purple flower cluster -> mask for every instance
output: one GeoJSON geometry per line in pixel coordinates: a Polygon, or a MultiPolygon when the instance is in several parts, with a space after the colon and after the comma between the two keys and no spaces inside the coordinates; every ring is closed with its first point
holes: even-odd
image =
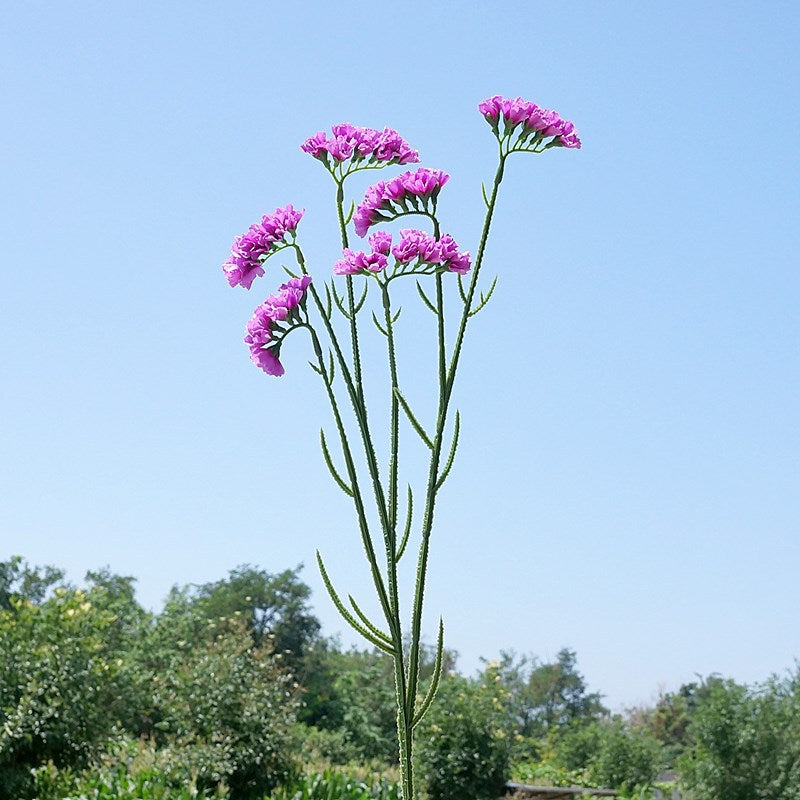
{"type": "Polygon", "coordinates": [[[283,243],[287,234],[294,231],[304,212],[295,210],[291,204],[283,208],[277,208],[274,213],[265,215],[259,223],[250,226],[249,230],[235,239],[230,256],[222,267],[231,288],[240,285],[249,290],[255,278],[264,275],[263,260],[279,245],[283,243]]]}
{"type": "Polygon", "coordinates": [[[404,173],[388,181],[380,181],[367,189],[365,198],[356,210],[353,219],[355,230],[358,236],[364,237],[371,226],[382,219],[388,219],[379,212],[384,211],[393,212],[392,204],[397,204],[403,210],[422,210],[418,207],[409,207],[408,203],[418,199],[424,201],[431,197],[435,198],[450,176],[442,171],[421,167],[416,170],[404,173]]]}
{"type": "Polygon", "coordinates": [[[306,140],[301,146],[302,150],[318,159],[325,160],[329,154],[335,161],[342,162],[353,157],[359,159],[371,159],[377,162],[404,164],[419,162],[419,155],[395,130],[387,128],[381,131],[375,129],[356,126],[346,123],[332,126],[333,137],[328,139],[325,132],[320,132],[306,140]]]}
{"type": "Polygon", "coordinates": [[[421,264],[437,266],[464,275],[470,268],[470,256],[468,251],[460,252],[457,244],[451,235],[445,234],[438,240],[426,232],[414,229],[401,230],[399,243],[392,248],[392,235],[386,232],[376,232],[369,237],[370,253],[348,249],[343,250],[343,258],[334,264],[334,273],[338,275],[353,275],[365,272],[380,272],[386,268],[390,251],[399,265],[405,265],[417,260],[421,264]]]}
{"type": "Polygon", "coordinates": [[[556,137],[555,145],[571,148],[581,148],[581,143],[573,123],[562,119],[557,112],[539,107],[534,103],[518,97],[513,99],[496,95],[480,103],[477,108],[496,132],[501,114],[508,131],[522,123],[526,131],[539,133],[542,137],[556,137]]]}
{"type": "Polygon", "coordinates": [[[297,278],[292,278],[281,286],[277,294],[271,296],[255,310],[253,316],[246,326],[247,334],[244,340],[250,350],[251,360],[267,374],[275,376],[284,375],[284,369],[275,352],[269,345],[273,340],[273,324],[284,321],[294,309],[301,305],[307,289],[312,280],[310,276],[304,275],[297,278]]]}

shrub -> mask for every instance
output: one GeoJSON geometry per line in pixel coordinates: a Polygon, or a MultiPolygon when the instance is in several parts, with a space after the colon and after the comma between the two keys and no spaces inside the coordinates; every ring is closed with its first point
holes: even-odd
{"type": "Polygon", "coordinates": [[[198,621],[184,619],[173,609],[161,617],[152,635],[153,648],[151,725],[158,744],[181,752],[181,757],[194,775],[199,789],[209,789],[225,782],[235,799],[259,797],[291,778],[295,771],[295,740],[293,736],[296,686],[291,676],[281,671],[279,662],[268,647],[255,647],[249,630],[242,620],[228,620],[214,639],[192,637],[190,628],[198,621]],[[175,641],[168,643],[162,626],[168,626],[175,641]]]}
{"type": "Polygon", "coordinates": [[[774,679],[750,689],[730,681],[717,681],[695,712],[690,730],[695,744],[678,762],[686,784],[698,800],[752,800],[757,797],[772,800],[800,800],[800,672],[783,680],[774,679]]]}
{"type": "Polygon", "coordinates": [[[471,681],[459,676],[444,676],[436,700],[421,725],[416,740],[419,770],[430,800],[493,800],[501,794],[509,772],[510,735],[508,716],[504,707],[505,692],[495,680],[496,675],[489,669],[481,681],[471,681]]]}
{"type": "Polygon", "coordinates": [[[0,785],[4,797],[23,796],[30,769],[49,760],[58,766],[81,766],[124,726],[133,703],[134,684],[126,658],[134,632],[128,622],[120,618],[117,598],[103,586],[93,586],[88,591],[60,588],[39,606],[19,597],[9,599],[9,608],[0,611],[0,785]]]}

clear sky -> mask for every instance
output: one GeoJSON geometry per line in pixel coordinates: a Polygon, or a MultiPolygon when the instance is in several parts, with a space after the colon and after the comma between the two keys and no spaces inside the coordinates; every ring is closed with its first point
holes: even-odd
{"type": "MultiPolygon", "coordinates": [[[[440,505],[432,552],[425,630],[432,639],[439,612],[465,673],[507,648],[551,658],[562,645],[574,648],[589,683],[615,707],[651,700],[657,690],[714,671],[748,682],[788,668],[800,654],[800,425],[800,334],[798,104],[800,8],[795,2],[490,3],[38,2],[7,5],[0,31],[0,340],[2,347],[0,458],[0,553],[65,567],[73,580],[101,564],[138,577],[141,602],[157,608],[171,584],[215,580],[243,561],[276,571],[302,563],[327,634],[343,630],[315,572],[314,550],[321,546],[338,587],[368,599],[367,576],[347,499],[331,485],[318,451],[318,432],[329,412],[299,335],[284,350],[285,378],[270,379],[250,364],[242,339],[245,321],[280,279],[273,270],[248,292],[229,289],[219,268],[235,235],[280,204],[308,209],[300,228],[312,273],[324,277],[339,254],[330,179],[297,145],[336,121],[399,129],[430,165],[452,174],[439,202],[443,224],[463,246],[475,250],[482,216],[480,184],[494,173],[495,146],[475,104],[494,93],[525,97],[575,120],[585,147],[510,160],[484,270],[500,276],[494,300],[471,328],[456,394],[463,417],[462,449],[440,505]]],[[[430,316],[409,293],[399,335],[410,336],[401,370],[424,415],[433,383],[430,316]]],[[[374,389],[384,366],[377,360],[366,371],[374,389]]],[[[352,181],[357,201],[370,179],[368,174],[352,181]]]]}

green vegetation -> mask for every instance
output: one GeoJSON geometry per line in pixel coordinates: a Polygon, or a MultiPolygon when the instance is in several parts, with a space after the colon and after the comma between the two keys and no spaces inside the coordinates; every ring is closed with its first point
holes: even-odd
{"type": "MultiPolygon", "coordinates": [[[[136,602],[133,579],[103,570],[88,573],[81,587],[69,585],[59,569],[32,567],[17,558],[0,563],[0,797],[4,800],[186,800],[193,798],[247,800],[399,800],[392,661],[379,651],[346,650],[322,636],[298,568],[274,574],[246,565],[213,584],[172,589],[160,614],[148,614],[136,602]]],[[[508,652],[470,679],[455,673],[455,654],[445,652],[444,675],[435,704],[416,732],[420,785],[429,800],[488,800],[498,797],[506,780],[549,785],[600,786],[619,790],[621,797],[651,800],[657,785],[668,798],[676,788],[684,800],[800,800],[800,670],[749,688],[713,675],[661,696],[653,707],[612,716],[585,684],[574,651],[564,649],[550,662],[508,652]],[[677,784],[657,783],[672,776],[677,784]]],[[[422,682],[432,673],[433,649],[423,651],[422,682]]]]}

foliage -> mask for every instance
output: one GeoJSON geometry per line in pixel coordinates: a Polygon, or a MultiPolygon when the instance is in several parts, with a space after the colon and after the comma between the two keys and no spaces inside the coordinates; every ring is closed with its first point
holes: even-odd
{"type": "Polygon", "coordinates": [[[274,651],[281,654],[296,671],[307,648],[315,641],[320,629],[320,623],[309,611],[310,588],[298,577],[302,566],[275,574],[244,564],[230,571],[227,578],[195,587],[190,595],[200,615],[213,620],[241,617],[247,622],[256,646],[264,644],[268,638],[274,651]]]}
{"type": "Polygon", "coordinates": [[[570,727],[558,733],[553,729],[543,746],[540,761],[516,764],[512,773],[515,780],[526,782],[536,781],[546,785],[563,786],[572,785],[613,789],[628,793],[653,786],[662,765],[661,745],[647,729],[630,727],[617,717],[613,719],[586,723],[576,722],[570,727]]]}
{"type": "Polygon", "coordinates": [[[167,626],[172,635],[181,631],[190,632],[198,623],[190,608],[185,615],[173,609],[159,618],[152,635],[154,655],[151,670],[152,702],[151,721],[156,740],[163,745],[182,749],[200,788],[214,787],[224,780],[236,798],[256,797],[272,789],[293,774],[295,687],[290,676],[281,671],[268,648],[254,646],[245,622],[229,621],[213,640],[179,638],[171,649],[163,649],[162,627],[167,626]]]}
{"type": "Polygon", "coordinates": [[[545,738],[551,729],[563,729],[577,722],[588,722],[608,714],[601,702],[601,694],[589,693],[584,679],[577,669],[577,657],[575,651],[565,648],[560,650],[554,662],[543,662],[532,656],[518,656],[512,652],[503,652],[497,669],[508,695],[508,707],[514,718],[520,734],[526,738],[545,738]]]}
{"type": "Polygon", "coordinates": [[[58,587],[53,595],[39,605],[19,596],[10,597],[10,608],[0,611],[0,769],[6,782],[20,788],[29,769],[50,760],[58,766],[83,764],[127,723],[135,700],[127,654],[141,618],[141,608],[96,582],[86,590],[58,587]]]}
{"type": "Polygon", "coordinates": [[[368,776],[360,775],[355,771],[328,768],[322,772],[309,775],[303,775],[295,782],[273,794],[269,800],[401,800],[400,783],[378,774],[368,776]]]}
{"type": "Polygon", "coordinates": [[[728,681],[717,681],[711,686],[707,696],[698,706],[691,723],[691,732],[695,745],[678,761],[686,784],[698,800],[752,800],[757,797],[772,800],[800,800],[800,669],[784,679],[773,678],[761,685],[750,688],[728,681]]]}
{"type": "Polygon", "coordinates": [[[449,675],[442,679],[436,702],[419,728],[417,741],[419,765],[430,800],[493,800],[498,797],[508,776],[511,732],[505,706],[506,694],[495,671],[489,669],[480,680],[469,680],[457,675],[449,675]]]}
{"type": "Polygon", "coordinates": [[[588,775],[594,785],[618,789],[629,792],[639,789],[647,789],[653,785],[662,767],[661,745],[649,731],[642,729],[633,729],[626,725],[618,718],[611,722],[593,723],[590,727],[596,729],[598,734],[598,747],[588,766],[588,775]]]}
{"type": "Polygon", "coordinates": [[[12,556],[8,561],[0,562],[0,609],[11,609],[14,598],[37,604],[42,602],[50,589],[63,581],[64,571],[51,566],[39,567],[32,567],[19,556],[12,556]]]}
{"type": "Polygon", "coordinates": [[[223,783],[214,790],[198,790],[195,779],[182,754],[168,749],[156,749],[154,741],[137,741],[121,739],[110,743],[107,751],[99,755],[90,766],[81,770],[67,768],[57,769],[52,762],[33,771],[35,800],[159,800],[192,800],[199,797],[213,797],[223,800],[230,796],[223,783]]]}

